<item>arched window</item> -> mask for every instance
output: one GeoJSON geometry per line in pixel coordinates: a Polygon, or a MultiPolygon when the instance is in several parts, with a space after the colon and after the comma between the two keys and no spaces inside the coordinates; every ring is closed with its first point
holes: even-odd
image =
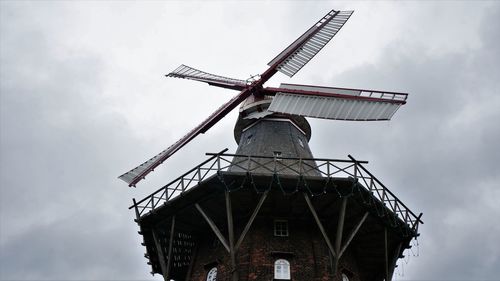
{"type": "Polygon", "coordinates": [[[349,281],[349,280],[348,276],[344,273],[342,273],[342,281],[349,281]]]}
{"type": "Polygon", "coordinates": [[[287,260],[283,259],[279,259],[275,261],[274,266],[274,279],[281,280],[289,280],[291,279],[290,274],[290,264],[287,260]]]}
{"type": "Polygon", "coordinates": [[[217,273],[217,267],[212,267],[214,268],[211,268],[208,272],[207,276],[206,281],[216,281],[217,273]]]}

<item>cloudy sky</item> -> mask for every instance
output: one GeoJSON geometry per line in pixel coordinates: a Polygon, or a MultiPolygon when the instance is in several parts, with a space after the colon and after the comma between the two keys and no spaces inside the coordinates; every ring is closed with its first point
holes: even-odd
{"type": "Polygon", "coordinates": [[[278,73],[267,85],[276,86],[282,82],[409,92],[408,102],[390,122],[350,122],[311,120],[313,134],[310,144],[316,158],[346,158],[347,154],[370,162],[367,167],[416,213],[424,212],[419,243],[400,265],[395,277],[399,280],[500,280],[500,204],[500,2],[447,1],[443,2],[285,2],[271,1],[223,2],[41,1],[0,1],[0,280],[116,280],[161,279],[160,275],[151,278],[132,213],[127,209],[133,197],[140,198],[205,159],[204,153],[237,148],[231,133],[238,114],[235,110],[209,131],[184,148],[134,189],[128,188],[117,176],[166,148],[236,93],[190,81],[164,78],[165,74],[183,63],[216,74],[245,79],[266,69],[266,63],[331,9],[356,10],[351,18],[331,43],[292,79],[278,73]]]}

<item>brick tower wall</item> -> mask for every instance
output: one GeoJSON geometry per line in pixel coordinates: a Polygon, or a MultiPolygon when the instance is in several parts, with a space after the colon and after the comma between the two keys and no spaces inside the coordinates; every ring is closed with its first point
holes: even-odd
{"type": "MultiPolygon", "coordinates": [[[[358,281],[362,280],[354,273],[359,271],[354,255],[349,250],[341,257],[337,274],[332,275],[331,262],[327,247],[316,225],[312,222],[308,222],[293,220],[288,220],[289,232],[289,237],[278,237],[274,235],[274,218],[262,218],[257,219],[243,242],[237,255],[237,260],[239,276],[239,280],[243,281],[262,280],[274,280],[274,262],[278,259],[285,259],[290,262],[291,280],[318,281],[342,281],[342,273],[347,275],[351,281],[358,281]]],[[[214,235],[208,233],[200,243],[193,267],[191,281],[205,281],[209,270],[216,265],[218,271],[217,276],[217,281],[231,281],[231,269],[229,255],[214,235]]],[[[237,229],[236,234],[240,233],[242,229],[237,229]]]]}

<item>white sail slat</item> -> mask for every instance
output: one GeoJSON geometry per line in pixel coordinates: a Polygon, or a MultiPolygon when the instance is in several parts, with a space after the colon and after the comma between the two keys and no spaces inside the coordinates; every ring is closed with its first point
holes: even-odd
{"type": "Polygon", "coordinates": [[[277,93],[274,98],[268,110],[272,112],[296,115],[308,117],[336,120],[367,121],[384,120],[390,120],[401,104],[387,101],[377,101],[353,99],[339,97],[321,96],[317,96],[283,93],[277,93]]]}
{"type": "Polygon", "coordinates": [[[243,87],[247,85],[247,83],[245,80],[230,78],[218,75],[208,73],[185,65],[181,65],[173,71],[166,75],[167,77],[171,77],[187,79],[194,80],[202,82],[225,85],[230,86],[239,86],[243,87]]]}
{"type": "Polygon", "coordinates": [[[354,11],[338,11],[332,10],[283,51],[276,57],[267,64],[270,66],[277,64],[276,69],[281,72],[290,77],[294,75],[308,62],[334,37],[354,11]]]}
{"type": "Polygon", "coordinates": [[[378,120],[389,120],[400,106],[406,102],[407,97],[406,93],[359,89],[331,87],[291,84],[281,84],[279,88],[266,88],[269,94],[274,93],[273,100],[268,110],[272,112],[297,115],[316,118],[320,118],[338,120],[351,120],[355,121],[378,120]]]}

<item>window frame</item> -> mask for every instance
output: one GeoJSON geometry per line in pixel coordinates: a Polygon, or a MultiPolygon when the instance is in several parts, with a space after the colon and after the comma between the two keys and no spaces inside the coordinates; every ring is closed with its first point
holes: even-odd
{"type": "Polygon", "coordinates": [[[281,151],[273,151],[273,155],[275,160],[278,161],[283,161],[283,155],[281,151]]]}
{"type": "Polygon", "coordinates": [[[215,281],[217,280],[217,276],[218,270],[217,266],[214,266],[210,268],[207,272],[205,280],[208,281],[215,281]],[[212,276],[209,274],[213,273],[213,271],[215,275],[214,276],[213,275],[214,279],[208,279],[212,276]]]}
{"type": "Polygon", "coordinates": [[[250,144],[252,142],[253,134],[249,134],[246,139],[246,145],[250,144]]]}
{"type": "Polygon", "coordinates": [[[274,222],[273,232],[275,237],[289,237],[289,227],[288,220],[280,219],[275,219],[274,222]],[[280,229],[278,229],[278,225],[282,226],[286,226],[284,228],[280,227],[280,229]]]}
{"type": "Polygon", "coordinates": [[[289,261],[285,259],[281,258],[278,258],[274,263],[274,280],[291,280],[291,265],[289,261]],[[279,267],[279,272],[278,270],[279,267]]]}

